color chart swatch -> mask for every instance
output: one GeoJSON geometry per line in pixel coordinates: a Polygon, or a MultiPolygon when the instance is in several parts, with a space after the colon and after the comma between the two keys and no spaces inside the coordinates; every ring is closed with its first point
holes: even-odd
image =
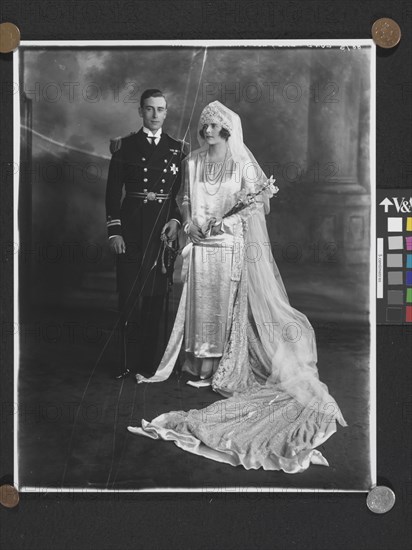
{"type": "Polygon", "coordinates": [[[382,324],[402,324],[412,323],[412,189],[377,189],[377,214],[376,218],[377,230],[376,264],[377,290],[377,323],[382,324]]]}

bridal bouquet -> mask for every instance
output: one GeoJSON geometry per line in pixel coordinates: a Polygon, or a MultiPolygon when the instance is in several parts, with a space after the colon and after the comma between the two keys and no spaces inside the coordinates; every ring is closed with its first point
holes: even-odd
{"type": "Polygon", "coordinates": [[[257,191],[253,193],[247,193],[245,189],[243,189],[236,194],[237,201],[235,205],[227,212],[223,215],[223,219],[239,212],[249,206],[254,202],[256,197],[262,193],[267,190],[271,199],[280,189],[274,185],[275,180],[272,175],[264,184],[257,188],[257,191]]]}
{"type": "MultiPolygon", "coordinates": [[[[240,190],[235,196],[237,200],[234,206],[227,212],[223,215],[222,220],[230,216],[238,213],[248,207],[253,203],[256,202],[256,197],[266,191],[269,193],[269,198],[271,198],[279,192],[279,188],[273,184],[276,180],[271,176],[265,183],[258,187],[256,191],[252,193],[247,193],[245,189],[240,190]]],[[[201,229],[205,235],[209,234],[212,227],[217,222],[216,218],[211,218],[201,229]]]]}

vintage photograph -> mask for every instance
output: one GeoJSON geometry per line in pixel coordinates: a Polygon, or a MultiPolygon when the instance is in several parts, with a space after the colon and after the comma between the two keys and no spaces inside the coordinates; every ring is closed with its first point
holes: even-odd
{"type": "Polygon", "coordinates": [[[13,244],[16,286],[14,335],[15,351],[15,465],[19,490],[161,491],[368,491],[375,481],[375,410],[376,328],[374,296],[375,98],[375,48],[372,40],[257,41],[24,43],[14,55],[15,157],[15,236],[13,244]]]}

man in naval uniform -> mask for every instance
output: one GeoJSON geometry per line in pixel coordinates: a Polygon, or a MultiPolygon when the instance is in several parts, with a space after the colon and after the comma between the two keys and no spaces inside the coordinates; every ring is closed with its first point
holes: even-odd
{"type": "Polygon", "coordinates": [[[181,183],[181,163],[184,157],[182,142],[174,139],[161,130],[167,114],[167,104],[163,93],[156,89],[148,89],[141,95],[139,113],[143,121],[143,126],[138,132],[111,141],[110,149],[112,154],[109,169],[106,193],[106,209],[108,234],[111,248],[116,255],[117,285],[119,296],[121,346],[120,353],[120,369],[115,378],[122,379],[131,372],[137,372],[149,378],[157,370],[159,328],[168,282],[167,277],[162,271],[162,239],[176,240],[181,220],[175,198],[181,183]],[[123,187],[125,194],[122,202],[123,187]]]}

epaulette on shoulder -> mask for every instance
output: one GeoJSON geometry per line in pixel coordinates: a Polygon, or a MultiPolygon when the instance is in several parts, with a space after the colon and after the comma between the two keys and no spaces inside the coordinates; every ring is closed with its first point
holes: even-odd
{"type": "Polygon", "coordinates": [[[120,137],[112,138],[110,140],[110,150],[111,154],[113,154],[120,150],[121,146],[122,137],[118,136],[120,137]]]}
{"type": "MultiPolygon", "coordinates": [[[[110,140],[110,150],[111,154],[113,154],[120,150],[122,144],[122,140],[125,139],[124,137],[118,136],[120,137],[112,138],[110,140]]],[[[130,137],[130,136],[137,133],[138,132],[132,132],[125,138],[130,137]]]]}

